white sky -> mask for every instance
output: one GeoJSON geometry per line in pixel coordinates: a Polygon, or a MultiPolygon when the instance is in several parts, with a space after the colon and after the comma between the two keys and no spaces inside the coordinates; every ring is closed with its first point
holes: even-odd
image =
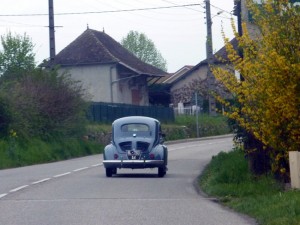
{"type": "MultiPolygon", "coordinates": [[[[56,30],[55,34],[56,46],[56,54],[86,30],[88,24],[89,28],[101,31],[104,29],[106,33],[119,42],[131,30],[142,32],[146,34],[153,42],[162,55],[167,60],[168,66],[168,72],[174,72],[186,65],[195,65],[206,58],[206,32],[205,5],[204,0],[104,0],[54,0],[54,13],[69,13],[102,12],[102,13],[93,13],[66,15],[55,15],[55,22],[56,30]],[[139,11],[125,12],[109,12],[104,13],[102,11],[110,11],[184,5],[188,4],[202,4],[197,6],[139,11]]],[[[49,42],[48,15],[36,16],[8,16],[6,15],[27,14],[48,14],[48,0],[1,0],[0,17],[0,35],[6,35],[9,30],[14,34],[27,34],[31,39],[35,47],[36,60],[39,64],[43,59],[49,58],[49,42]]],[[[230,18],[234,0],[211,0],[211,12],[213,19],[212,31],[213,35],[213,48],[215,52],[223,46],[223,40],[221,34],[221,27],[223,26],[227,37],[233,38],[230,18]],[[222,9],[223,13],[217,15],[222,9]]]]}

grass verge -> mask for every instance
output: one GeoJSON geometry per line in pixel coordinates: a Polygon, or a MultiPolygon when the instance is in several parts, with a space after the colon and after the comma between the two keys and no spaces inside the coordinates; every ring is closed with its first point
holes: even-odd
{"type": "MultiPolygon", "coordinates": [[[[105,145],[111,141],[111,124],[88,123],[85,131],[86,135],[82,137],[73,138],[53,137],[46,141],[38,138],[31,138],[26,140],[16,135],[12,135],[0,138],[0,169],[31,165],[35,164],[44,163],[62,160],[89,155],[98,153],[102,153],[105,145]]],[[[166,141],[197,137],[196,136],[196,116],[178,116],[174,124],[163,124],[163,131],[166,135],[166,141]]],[[[213,117],[204,114],[199,116],[200,132],[200,137],[229,133],[230,129],[227,123],[227,119],[221,116],[213,117]]]]}
{"type": "Polygon", "coordinates": [[[30,165],[51,162],[84,156],[98,153],[102,153],[103,149],[103,145],[98,143],[74,138],[67,138],[55,139],[46,141],[36,138],[37,139],[23,140],[19,139],[9,140],[0,140],[0,169],[10,168],[30,165]]]}
{"type": "Polygon", "coordinates": [[[214,156],[200,178],[199,183],[202,190],[210,196],[218,197],[221,203],[237,211],[248,215],[254,218],[262,225],[300,225],[300,191],[292,190],[285,191],[283,185],[277,182],[270,176],[265,176],[255,177],[249,172],[247,162],[242,151],[238,149],[235,149],[228,153],[221,152],[216,156],[214,156]]]}
{"type": "MultiPolygon", "coordinates": [[[[228,119],[225,117],[221,115],[215,116],[210,116],[206,114],[200,114],[198,118],[199,136],[202,137],[227,134],[231,132],[231,128],[228,124],[228,119]]],[[[190,138],[193,138],[197,136],[196,121],[196,116],[193,115],[189,116],[183,115],[185,116],[176,116],[175,124],[180,126],[184,126],[188,128],[189,132],[190,138]]]]}

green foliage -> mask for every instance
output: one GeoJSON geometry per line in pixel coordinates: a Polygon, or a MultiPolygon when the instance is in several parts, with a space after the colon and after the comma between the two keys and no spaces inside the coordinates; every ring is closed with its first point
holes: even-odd
{"type": "Polygon", "coordinates": [[[12,116],[9,110],[9,103],[7,99],[3,98],[0,93],[0,136],[2,136],[3,137],[8,135],[9,131],[9,126],[12,120],[12,116]]]}
{"type": "Polygon", "coordinates": [[[81,134],[84,132],[86,117],[85,112],[87,106],[83,99],[84,91],[80,83],[74,81],[67,74],[59,75],[56,70],[50,71],[36,69],[25,75],[20,78],[11,82],[7,82],[0,87],[0,95],[8,102],[12,120],[10,124],[10,128],[17,132],[18,136],[27,137],[34,137],[38,136],[45,139],[51,136],[71,136],[81,134]]]}
{"type": "Polygon", "coordinates": [[[166,133],[165,141],[177,140],[189,138],[190,137],[190,133],[187,127],[186,126],[182,126],[167,124],[163,124],[162,127],[162,131],[165,135],[166,133]]]}
{"type": "MultiPolygon", "coordinates": [[[[231,132],[231,129],[229,125],[228,126],[228,121],[226,117],[222,116],[218,116],[212,117],[206,114],[200,114],[198,118],[199,132],[199,136],[202,137],[217,135],[227,134],[231,132]]],[[[189,116],[186,115],[182,116],[176,116],[175,121],[176,124],[187,127],[190,133],[190,138],[196,137],[197,133],[196,126],[196,116],[189,116]]]]}
{"type": "Polygon", "coordinates": [[[258,220],[259,224],[266,225],[282,225],[289,224],[298,225],[300,220],[300,192],[291,190],[289,191],[284,191],[282,185],[269,176],[253,176],[248,169],[248,164],[243,151],[239,149],[236,149],[228,153],[222,152],[213,157],[209,165],[207,166],[200,179],[200,185],[203,190],[211,196],[215,196],[224,204],[242,213],[247,214],[258,220]]]}
{"type": "MultiPolygon", "coordinates": [[[[169,141],[191,138],[195,138],[197,136],[196,129],[196,116],[176,116],[174,124],[169,124],[162,123],[162,130],[166,135],[165,141],[169,141]]],[[[228,125],[226,117],[219,116],[213,117],[203,114],[199,116],[200,131],[200,137],[212,136],[217,135],[228,134],[232,131],[228,125]],[[206,129],[201,130],[201,126],[205,127],[206,129]]],[[[92,123],[93,124],[88,124],[87,129],[87,136],[92,139],[99,141],[102,143],[107,143],[107,141],[110,141],[111,125],[106,124],[92,123]]]]}
{"type": "Polygon", "coordinates": [[[0,79],[1,83],[0,88],[0,133],[4,136],[8,136],[9,130],[16,132],[18,136],[29,137],[40,136],[44,138],[53,135],[64,135],[71,136],[79,133],[78,130],[83,131],[86,105],[83,100],[84,91],[79,83],[74,81],[67,74],[59,75],[56,70],[50,71],[35,69],[34,55],[32,52],[34,46],[28,36],[13,35],[9,32],[6,36],[1,36],[2,51],[0,53],[0,79]]]}
{"type": "MultiPolygon", "coordinates": [[[[248,133],[264,145],[258,151],[268,149],[271,165],[272,172],[285,180],[289,179],[288,156],[288,151],[298,151],[300,147],[300,107],[300,90],[299,86],[300,80],[300,52],[299,48],[300,38],[300,12],[299,7],[294,7],[285,0],[265,0],[263,4],[258,5],[252,0],[246,0],[249,11],[253,14],[256,30],[252,29],[248,31],[248,25],[243,23],[243,35],[241,36],[234,30],[238,44],[238,50],[231,44],[227,38],[224,38],[228,59],[232,65],[225,67],[217,67],[213,68],[213,72],[216,78],[226,86],[236,97],[238,105],[232,104],[223,100],[226,105],[228,110],[226,113],[229,117],[237,121],[239,125],[248,133]],[[233,66],[235,70],[242,74],[243,79],[238,80],[229,68],[233,66]],[[242,52],[242,58],[240,52],[242,52]]],[[[254,146],[246,150],[252,152],[258,149],[254,146]]]]}
{"type": "Polygon", "coordinates": [[[144,62],[145,62],[152,65],[165,71],[167,71],[167,65],[166,60],[162,57],[161,53],[157,50],[153,41],[147,37],[144,33],[140,33],[136,31],[130,31],[121,41],[122,46],[124,47],[144,62]]]}
{"type": "Polygon", "coordinates": [[[28,165],[59,160],[101,152],[102,146],[92,141],[83,141],[82,138],[85,133],[87,103],[83,100],[85,96],[85,91],[82,87],[81,83],[75,81],[67,74],[59,74],[54,68],[52,71],[35,68],[34,55],[32,52],[34,46],[26,35],[22,36],[18,35],[14,36],[10,32],[8,35],[0,37],[3,51],[0,52],[0,146],[0,169],[4,168],[28,165]]]}
{"type": "Polygon", "coordinates": [[[10,78],[14,78],[20,76],[24,72],[31,71],[35,66],[35,55],[33,51],[34,46],[29,38],[25,33],[24,36],[18,35],[13,36],[10,31],[6,36],[1,36],[1,42],[3,50],[0,53],[0,71],[1,79],[10,78]]]}
{"type": "Polygon", "coordinates": [[[22,166],[24,166],[36,164],[56,161],[68,159],[76,157],[89,155],[93,154],[102,153],[103,145],[92,141],[87,141],[79,139],[71,138],[55,138],[45,141],[38,138],[32,138],[28,140],[18,138],[14,140],[14,144],[9,140],[0,139],[0,169],[22,166]],[[10,151],[10,148],[13,148],[13,151],[10,151]]]}
{"type": "Polygon", "coordinates": [[[224,195],[226,196],[231,189],[231,184],[237,185],[246,180],[250,183],[250,175],[248,172],[248,168],[246,159],[240,156],[244,153],[241,152],[243,151],[235,150],[229,153],[222,152],[212,158],[211,162],[208,166],[205,172],[201,178],[201,184],[204,189],[208,194],[217,195],[224,195]]]}

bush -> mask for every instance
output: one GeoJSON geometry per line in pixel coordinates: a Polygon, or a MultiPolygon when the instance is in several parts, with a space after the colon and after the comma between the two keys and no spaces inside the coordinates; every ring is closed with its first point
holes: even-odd
{"type": "Polygon", "coordinates": [[[0,135],[3,137],[8,135],[9,131],[9,126],[12,120],[11,115],[10,111],[9,113],[9,108],[8,104],[7,99],[6,99],[1,96],[0,97],[0,135]]]}
{"type": "Polygon", "coordinates": [[[55,71],[48,71],[37,69],[28,74],[24,75],[20,78],[2,85],[1,94],[9,104],[12,120],[10,124],[10,129],[14,130],[19,136],[26,137],[34,137],[39,136],[42,140],[54,135],[63,136],[73,136],[83,132],[85,126],[87,105],[83,99],[84,95],[84,90],[80,83],[74,81],[66,74],[60,75],[55,71]]]}

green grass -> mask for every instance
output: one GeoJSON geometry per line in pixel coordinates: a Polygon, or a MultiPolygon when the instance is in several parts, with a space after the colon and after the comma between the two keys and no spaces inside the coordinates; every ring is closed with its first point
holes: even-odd
{"type": "MultiPolygon", "coordinates": [[[[228,124],[227,118],[221,115],[215,116],[213,117],[206,114],[200,114],[198,118],[199,134],[200,137],[203,137],[217,135],[227,134],[231,132],[231,130],[228,124]]],[[[197,132],[196,127],[196,116],[177,116],[175,122],[176,125],[188,127],[190,134],[191,137],[196,137],[197,132]]]]}
{"type": "Polygon", "coordinates": [[[53,139],[48,141],[44,141],[38,138],[34,139],[26,140],[16,138],[13,140],[0,140],[0,169],[17,167],[50,162],[68,159],[78,157],[99,153],[103,152],[103,145],[92,141],[86,141],[81,139],[69,138],[53,139]]]}
{"type": "Polygon", "coordinates": [[[282,184],[278,183],[270,176],[265,176],[255,177],[249,172],[247,162],[242,151],[236,149],[228,153],[221,152],[217,156],[213,157],[210,163],[205,170],[199,181],[201,189],[210,196],[215,196],[225,205],[237,211],[248,215],[256,219],[262,225],[300,225],[300,191],[293,190],[285,191],[282,184]]]}
{"type": "MultiPolygon", "coordinates": [[[[102,152],[105,145],[110,142],[111,136],[111,124],[90,123],[86,127],[86,136],[79,138],[73,138],[53,137],[46,141],[39,138],[31,138],[26,140],[16,136],[12,136],[4,138],[0,138],[0,169],[44,163],[73,158],[102,152]]],[[[181,116],[176,118],[175,124],[162,124],[163,131],[166,135],[166,141],[197,137],[196,136],[196,125],[195,116],[181,116]]],[[[199,115],[200,137],[213,135],[226,134],[230,132],[226,118],[220,116],[214,117],[210,117],[206,115],[199,115]]]]}
{"type": "MultiPolygon", "coordinates": [[[[189,138],[193,138],[197,137],[196,122],[196,116],[189,116],[183,115],[185,116],[176,116],[174,124],[167,123],[169,124],[162,124],[162,129],[166,136],[165,141],[184,139],[189,138]]],[[[217,135],[227,134],[232,132],[228,124],[227,118],[223,116],[218,116],[212,117],[205,114],[201,114],[198,119],[199,127],[199,136],[202,137],[217,135]]],[[[97,136],[98,134],[102,134],[102,136],[109,134],[111,131],[111,124],[106,124],[92,123],[87,126],[87,130],[90,136],[97,136]]]]}

